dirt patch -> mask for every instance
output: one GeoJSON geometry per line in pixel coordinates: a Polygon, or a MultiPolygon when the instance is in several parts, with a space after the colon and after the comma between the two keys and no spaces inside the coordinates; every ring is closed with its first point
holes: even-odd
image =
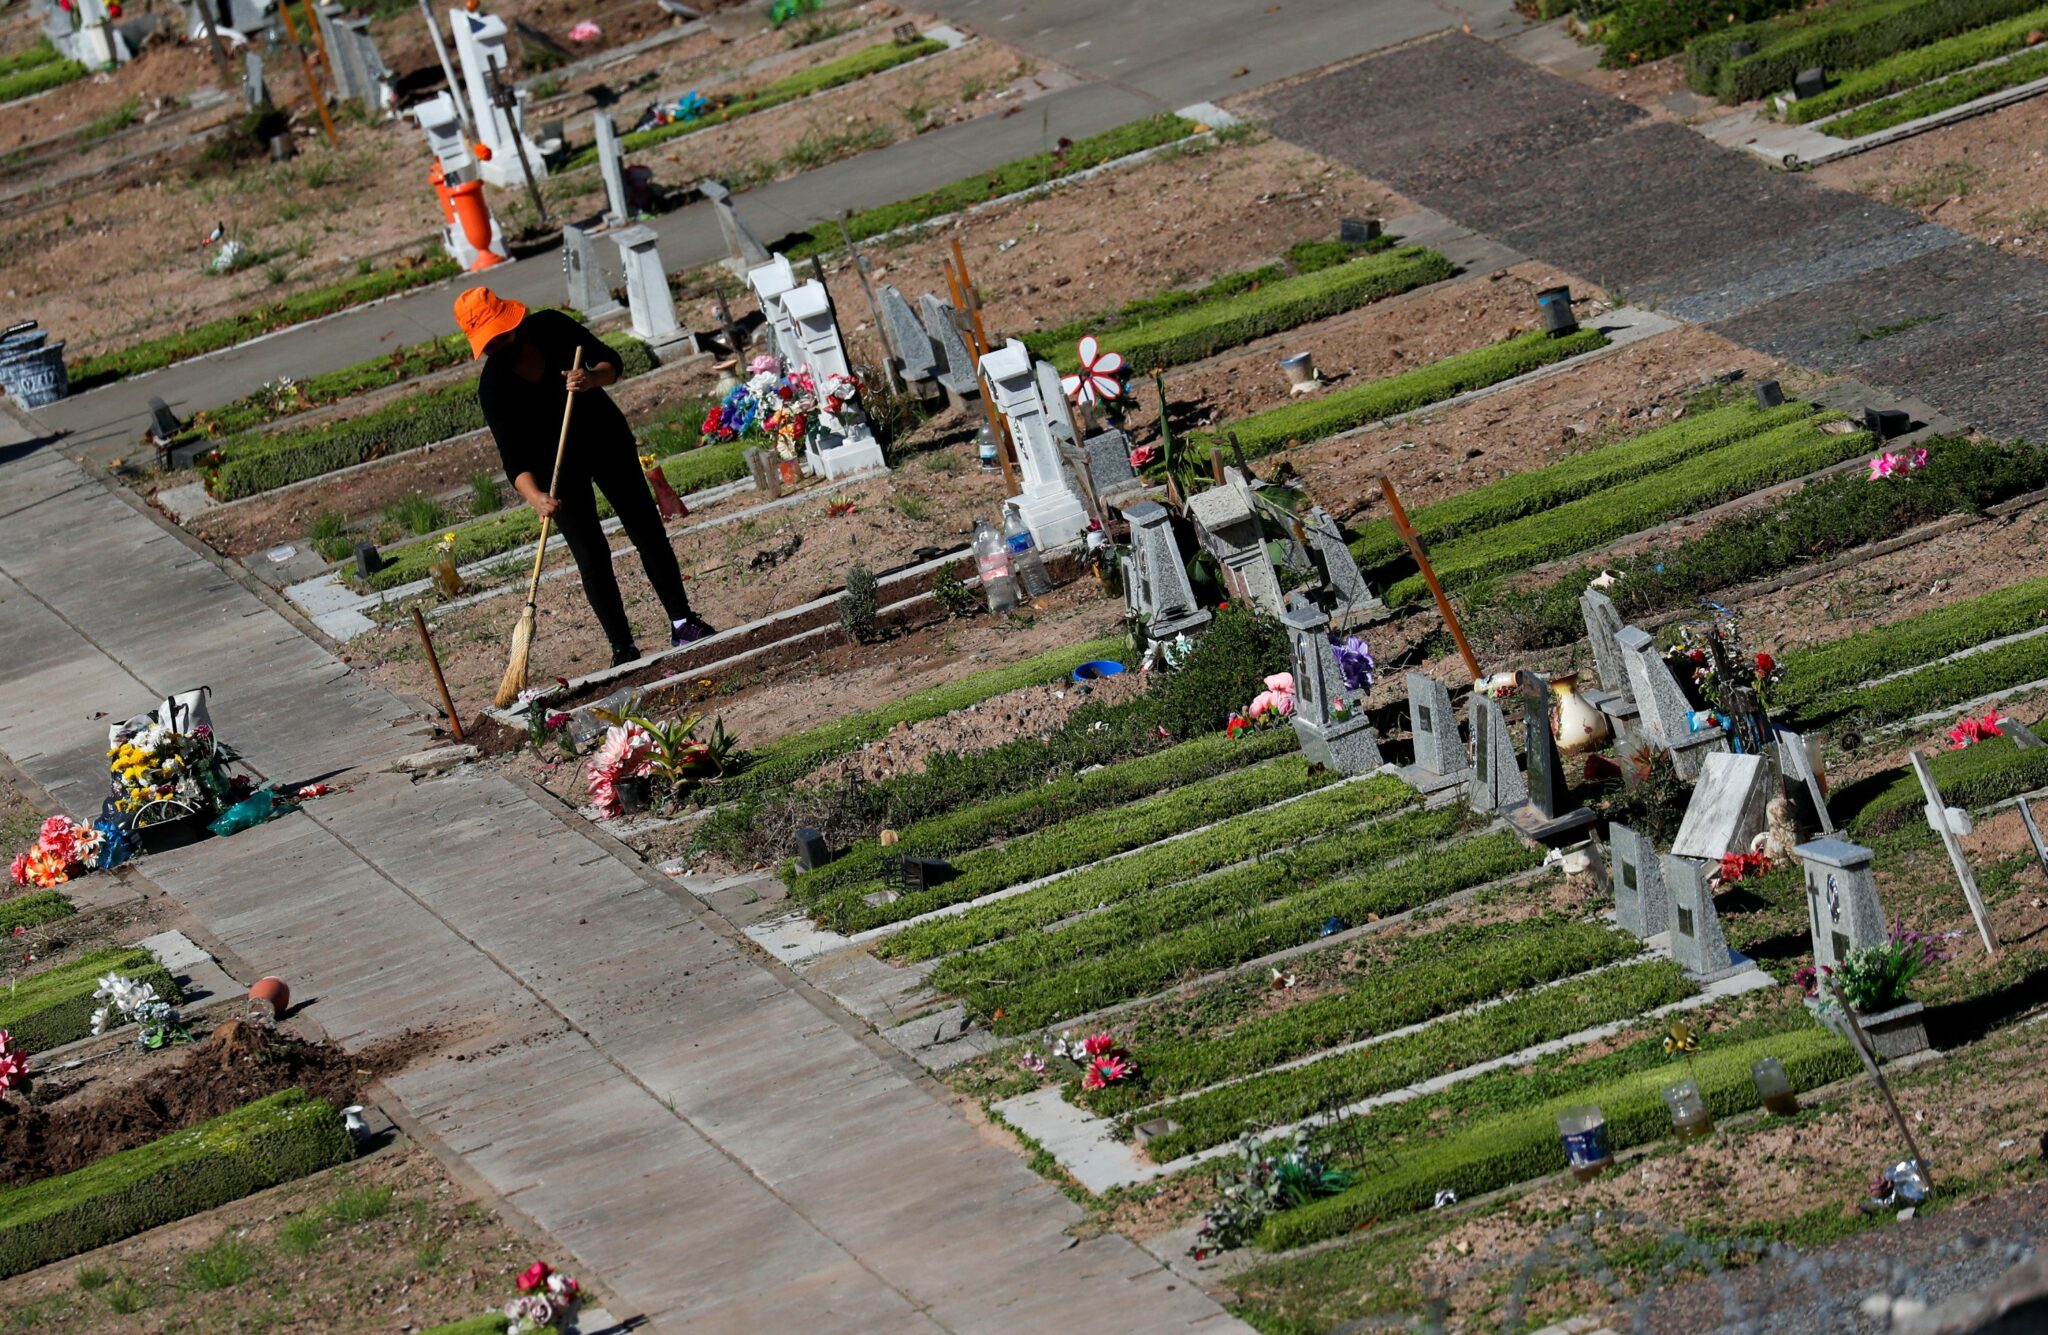
{"type": "Polygon", "coordinates": [[[200,1123],[282,1089],[298,1087],[339,1107],[351,1104],[367,1082],[400,1069],[433,1047],[426,1032],[409,1032],[350,1055],[331,1045],[262,1030],[236,1018],[223,1024],[187,1052],[179,1055],[156,1054],[120,1076],[101,1075],[92,1066],[35,1080],[30,1103],[0,1102],[0,1184],[17,1185],[80,1169],[104,1157],[200,1123]]]}
{"type": "Polygon", "coordinates": [[[2048,100],[2036,98],[1814,169],[1811,175],[1821,184],[1855,191],[1906,208],[1985,243],[2026,255],[2039,255],[2048,245],[2048,168],[2040,147],[2048,133],[2048,100]]]}

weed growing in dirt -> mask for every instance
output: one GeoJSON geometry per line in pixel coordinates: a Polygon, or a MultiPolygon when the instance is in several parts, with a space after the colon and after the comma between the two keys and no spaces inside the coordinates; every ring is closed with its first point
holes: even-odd
{"type": "Polygon", "coordinates": [[[254,1252],[236,1237],[225,1233],[206,1248],[189,1256],[185,1264],[187,1288],[196,1291],[217,1291],[233,1287],[247,1279],[255,1270],[254,1252]]]}
{"type": "Polygon", "coordinates": [[[110,1271],[100,1267],[83,1267],[77,1274],[76,1280],[81,1290],[88,1292],[96,1291],[106,1286],[113,1281],[114,1277],[110,1271]]]}
{"type": "Polygon", "coordinates": [[[394,1192],[389,1185],[347,1189],[337,1195],[329,1207],[329,1217],[338,1224],[355,1224],[384,1217],[391,1209],[394,1192]]]}
{"type": "Polygon", "coordinates": [[[559,95],[564,90],[564,81],[558,76],[550,75],[535,82],[528,90],[533,100],[542,100],[559,95]]]}
{"type": "Polygon", "coordinates": [[[890,505],[905,518],[914,522],[922,521],[929,516],[929,506],[925,499],[914,495],[898,494],[890,497],[890,505]]]}
{"type": "Polygon", "coordinates": [[[416,1263],[422,1271],[431,1271],[439,1269],[446,1260],[447,1250],[445,1244],[437,1240],[432,1240],[420,1245],[415,1255],[416,1263]]]}
{"type": "Polygon", "coordinates": [[[405,497],[388,502],[383,509],[385,519],[413,534],[425,534],[446,526],[448,517],[444,508],[436,498],[417,492],[405,497]]]}
{"type": "Polygon", "coordinates": [[[1919,208],[1968,195],[1983,178],[1984,169],[1972,163],[1960,160],[1939,165],[1911,179],[1892,183],[1888,189],[1889,202],[1904,208],[1919,208]]]}
{"type": "Polygon", "coordinates": [[[118,1315],[130,1315],[141,1311],[149,1305],[147,1295],[140,1285],[126,1277],[122,1277],[105,1289],[102,1296],[109,1310],[118,1315]]]}
{"type": "Polygon", "coordinates": [[[935,574],[931,586],[931,592],[935,600],[948,616],[954,618],[974,615],[982,606],[981,597],[977,589],[969,587],[961,578],[955,566],[942,566],[935,574]]]}
{"type": "Polygon", "coordinates": [[[471,490],[471,512],[472,516],[492,513],[503,507],[503,498],[497,474],[489,470],[478,470],[470,475],[469,482],[471,490]]]}
{"type": "Polygon", "coordinates": [[[894,138],[886,126],[870,123],[864,123],[839,132],[829,133],[807,132],[784,156],[783,165],[798,172],[810,170],[844,158],[887,146],[894,138]]]}
{"type": "Polygon", "coordinates": [[[122,102],[112,113],[89,124],[81,134],[82,141],[89,143],[109,137],[135,123],[139,118],[140,100],[136,97],[130,97],[122,102]]]}
{"type": "Polygon", "coordinates": [[[933,452],[921,456],[920,461],[927,470],[941,473],[952,474],[960,472],[965,465],[957,455],[941,452],[933,452]]]}
{"type": "Polygon", "coordinates": [[[325,1229],[320,1219],[312,1213],[300,1213],[289,1218],[280,1229],[278,1237],[279,1245],[286,1254],[296,1257],[307,1256],[318,1250],[325,1237],[325,1229]]]}
{"type": "Polygon", "coordinates": [[[1870,342],[1893,336],[1936,321],[1942,317],[1939,313],[1934,313],[1912,317],[1901,321],[1871,328],[1858,327],[1853,340],[1858,343],[1870,342]]]}
{"type": "MultiPolygon", "coordinates": [[[[860,25],[856,20],[831,18],[820,18],[801,25],[790,33],[790,48],[796,48],[819,43],[858,29],[860,25]]],[[[542,96],[536,90],[535,96],[542,96]]]]}

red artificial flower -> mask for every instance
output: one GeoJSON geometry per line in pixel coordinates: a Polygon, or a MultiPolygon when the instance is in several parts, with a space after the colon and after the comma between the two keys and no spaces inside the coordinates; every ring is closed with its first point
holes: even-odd
{"type": "Polygon", "coordinates": [[[1094,1091],[1126,1079],[1135,1072],[1135,1064],[1120,1055],[1108,1054],[1092,1059],[1082,1077],[1083,1087],[1094,1091]]]}
{"type": "Polygon", "coordinates": [[[521,1293],[533,1293],[543,1288],[548,1278],[553,1272],[551,1267],[544,1261],[537,1261],[517,1278],[517,1287],[521,1293]]]}
{"type": "Polygon", "coordinates": [[[1689,660],[1696,664],[1701,664],[1705,662],[1705,655],[1703,651],[1697,648],[1693,648],[1688,651],[1688,655],[1689,660]]]}
{"type": "Polygon", "coordinates": [[[1086,1037],[1083,1042],[1085,1052],[1091,1057],[1098,1057],[1113,1052],[1116,1043],[1109,1033],[1104,1032],[1086,1037]]]}
{"type": "Polygon", "coordinates": [[[1773,657],[1768,652],[1760,652],[1755,655],[1755,668],[1759,677],[1767,677],[1776,670],[1777,665],[1773,657]]]}
{"type": "Polygon", "coordinates": [[[1227,735],[1232,738],[1236,738],[1248,725],[1246,720],[1239,714],[1233,713],[1228,720],[1226,728],[1227,735]]]}
{"type": "Polygon", "coordinates": [[[1751,853],[1732,853],[1724,854],[1721,861],[1721,880],[1725,883],[1739,881],[1754,876],[1762,876],[1771,870],[1772,865],[1768,857],[1759,852],[1751,853]]]}

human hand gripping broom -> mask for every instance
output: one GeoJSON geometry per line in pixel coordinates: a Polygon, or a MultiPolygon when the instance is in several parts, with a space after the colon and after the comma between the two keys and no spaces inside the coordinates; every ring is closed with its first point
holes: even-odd
{"type": "MultiPolygon", "coordinates": [[[[494,702],[501,709],[510,707],[526,689],[529,657],[536,626],[536,606],[538,589],[549,532],[550,516],[544,516],[541,522],[537,547],[527,597],[514,630],[508,668],[501,681],[494,702]]],[[[576,396],[573,391],[567,395],[548,494],[550,499],[555,499],[576,396]]],[[[572,360],[572,373],[581,370],[584,352],[579,346],[572,360]]]]}

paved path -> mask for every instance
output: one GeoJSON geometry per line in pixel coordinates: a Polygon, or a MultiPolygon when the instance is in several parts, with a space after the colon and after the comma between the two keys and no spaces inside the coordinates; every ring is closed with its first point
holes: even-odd
{"type": "Polygon", "coordinates": [[[387,1082],[413,1120],[514,1207],[552,1235],[619,1309],[649,1314],[657,1329],[719,1331],[1216,1331],[1241,1328],[1206,1297],[1119,1236],[1068,1237],[1081,1212],[886,1049],[734,938],[717,918],[504,777],[471,771],[418,784],[390,766],[422,743],[422,722],[401,702],[366,683],[159,522],[6,422],[0,426],[0,750],[80,817],[98,810],[106,720],[143,711],[169,691],[210,684],[215,724],[267,779],[301,781],[339,771],[348,788],[260,829],[147,859],[141,868],[250,970],[287,977],[319,1026],[351,1048],[424,1025],[444,1029],[449,1048],[387,1082]]]}

